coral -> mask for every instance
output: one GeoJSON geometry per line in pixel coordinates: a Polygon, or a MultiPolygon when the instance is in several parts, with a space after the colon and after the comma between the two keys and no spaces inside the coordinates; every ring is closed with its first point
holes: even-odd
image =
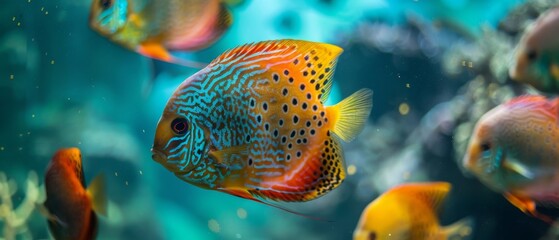
{"type": "Polygon", "coordinates": [[[17,183],[12,179],[8,179],[5,173],[0,172],[0,222],[3,226],[2,235],[1,239],[9,240],[16,239],[17,235],[21,237],[17,239],[32,239],[32,235],[27,223],[36,206],[44,201],[44,196],[41,191],[42,187],[39,183],[37,174],[33,171],[30,171],[27,178],[27,187],[25,193],[25,197],[20,204],[16,208],[12,199],[17,191],[17,183]]]}

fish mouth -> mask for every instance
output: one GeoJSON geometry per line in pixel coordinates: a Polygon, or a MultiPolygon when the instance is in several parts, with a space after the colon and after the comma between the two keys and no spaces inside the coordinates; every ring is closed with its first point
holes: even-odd
{"type": "Polygon", "coordinates": [[[158,150],[153,148],[151,148],[152,155],[152,159],[156,161],[157,162],[161,163],[165,163],[167,159],[167,156],[165,154],[158,150]]]}
{"type": "Polygon", "coordinates": [[[520,67],[516,65],[516,62],[514,65],[509,68],[509,73],[508,71],[509,77],[509,78],[515,81],[520,81],[522,77],[523,74],[521,72],[520,67]]]}

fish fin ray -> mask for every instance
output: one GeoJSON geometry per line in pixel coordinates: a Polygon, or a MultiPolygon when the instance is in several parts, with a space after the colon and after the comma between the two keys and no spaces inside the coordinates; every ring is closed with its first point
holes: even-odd
{"type": "Polygon", "coordinates": [[[138,48],[138,52],[143,55],[163,61],[170,62],[171,62],[173,58],[169,51],[160,44],[159,43],[151,42],[145,42],[140,44],[138,48]]]}
{"type": "Polygon", "coordinates": [[[208,65],[207,64],[199,62],[178,58],[174,56],[162,45],[158,43],[152,42],[147,42],[140,44],[137,51],[141,54],[148,57],[159,60],[180,65],[187,67],[196,68],[202,68],[208,65]]]}
{"type": "Polygon", "coordinates": [[[445,237],[444,239],[463,240],[468,240],[472,238],[473,236],[473,228],[475,224],[474,220],[471,216],[466,218],[462,219],[450,225],[443,227],[442,226],[442,231],[445,237]]]}
{"type": "Polygon", "coordinates": [[[517,173],[523,176],[528,179],[533,179],[535,178],[535,174],[527,168],[527,167],[520,163],[514,162],[516,161],[509,161],[505,160],[502,164],[503,168],[504,168],[517,173]]]}
{"type": "Polygon", "coordinates": [[[328,144],[323,147],[321,151],[307,159],[304,167],[293,167],[295,172],[287,172],[283,175],[290,175],[290,179],[277,179],[267,180],[257,183],[261,187],[257,190],[250,190],[253,195],[274,201],[297,202],[309,201],[319,197],[338,187],[344,180],[346,175],[343,156],[343,151],[339,142],[335,136],[331,136],[328,140],[328,144]],[[281,182],[278,185],[277,181],[281,182]]]}
{"type": "Polygon", "coordinates": [[[244,0],[222,0],[222,2],[228,6],[237,7],[235,6],[241,5],[246,3],[246,1],[244,0]]]}
{"type": "Polygon", "coordinates": [[[66,227],[69,225],[63,221],[57,216],[49,211],[47,207],[42,204],[36,204],[36,207],[37,211],[49,221],[60,225],[64,227],[66,227]]]}
{"type": "Polygon", "coordinates": [[[373,102],[372,98],[373,94],[372,90],[368,89],[361,89],[332,107],[328,107],[329,109],[337,112],[337,118],[333,130],[336,135],[346,142],[348,142],[354,139],[362,129],[370,114],[373,106],[373,102]]]}
{"type": "Polygon", "coordinates": [[[93,181],[90,184],[87,189],[87,192],[92,202],[93,207],[92,205],[94,211],[104,216],[107,216],[107,198],[105,188],[105,183],[104,174],[99,174],[99,175],[95,177],[93,181]]]}
{"type": "Polygon", "coordinates": [[[445,182],[431,182],[427,183],[406,184],[401,186],[394,191],[401,191],[406,194],[411,194],[418,198],[422,199],[425,202],[436,211],[440,213],[442,206],[452,187],[451,183],[445,182]]]}
{"type": "Polygon", "coordinates": [[[219,19],[216,24],[217,24],[217,28],[221,30],[222,32],[229,28],[232,24],[234,20],[230,10],[226,7],[224,3],[221,3],[220,6],[220,11],[218,19],[219,19]]]}
{"type": "Polygon", "coordinates": [[[531,216],[538,218],[547,223],[551,224],[555,221],[551,217],[538,212],[536,208],[536,202],[531,199],[527,197],[519,196],[518,196],[508,192],[504,194],[505,198],[513,205],[519,209],[523,212],[531,216]]]}
{"type": "Polygon", "coordinates": [[[238,197],[254,201],[271,207],[279,209],[286,212],[310,219],[315,220],[332,222],[329,220],[327,220],[312,216],[300,213],[295,211],[266,201],[261,199],[256,198],[255,196],[248,191],[244,189],[230,188],[219,188],[218,190],[232,195],[238,197]]]}

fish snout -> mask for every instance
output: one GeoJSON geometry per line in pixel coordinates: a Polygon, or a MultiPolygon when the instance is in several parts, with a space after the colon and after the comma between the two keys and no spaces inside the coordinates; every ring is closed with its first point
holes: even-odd
{"type": "Polygon", "coordinates": [[[523,54],[524,50],[520,49],[522,50],[516,50],[516,51],[512,60],[509,64],[509,69],[508,73],[510,78],[515,81],[521,81],[524,76],[526,70],[525,70],[528,64],[529,64],[526,58],[523,54]]]}
{"type": "Polygon", "coordinates": [[[472,159],[471,161],[470,154],[468,153],[466,153],[464,157],[462,159],[462,166],[467,169],[470,170],[472,169],[473,165],[474,165],[472,159]]]}
{"type": "Polygon", "coordinates": [[[514,65],[513,65],[509,67],[509,73],[508,71],[509,77],[513,80],[517,80],[519,78],[519,74],[516,66],[514,65]]]}
{"type": "Polygon", "coordinates": [[[152,155],[152,159],[157,162],[161,163],[165,163],[167,159],[167,156],[165,154],[158,150],[152,147],[151,149],[152,155]]]}

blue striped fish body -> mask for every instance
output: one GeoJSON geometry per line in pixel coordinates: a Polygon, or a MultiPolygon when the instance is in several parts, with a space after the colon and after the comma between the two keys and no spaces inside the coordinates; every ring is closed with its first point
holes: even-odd
{"type": "Polygon", "coordinates": [[[335,106],[328,107],[324,106],[331,84],[331,78],[337,59],[342,49],[333,45],[292,40],[278,40],[245,45],[224,53],[208,66],[182,83],[169,101],[158,125],[153,150],[155,160],[161,163],[180,178],[201,187],[218,190],[249,199],[263,198],[280,201],[306,201],[319,197],[339,185],[345,177],[341,147],[335,135],[344,140],[349,140],[357,134],[371,110],[372,103],[370,90],[361,90],[335,106]]]}

